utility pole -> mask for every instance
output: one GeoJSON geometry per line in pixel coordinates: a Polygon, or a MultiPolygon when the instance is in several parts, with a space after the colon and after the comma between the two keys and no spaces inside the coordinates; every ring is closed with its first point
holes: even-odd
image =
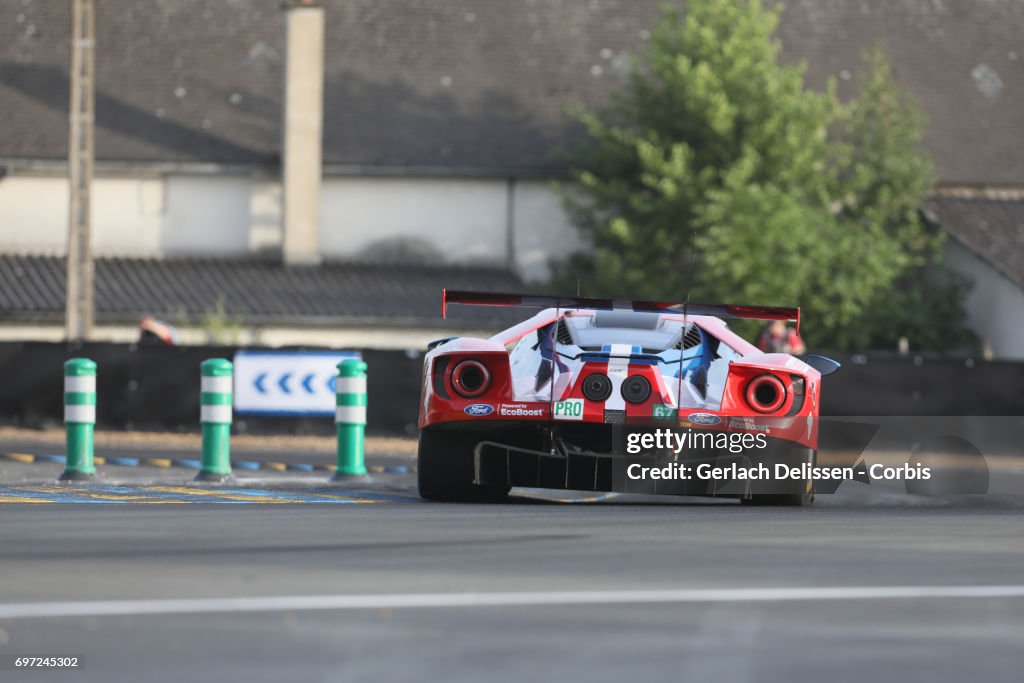
{"type": "Polygon", "coordinates": [[[285,102],[282,164],[283,206],[283,261],[290,265],[314,265],[320,262],[319,239],[319,210],[322,167],[323,87],[324,61],[324,10],[317,0],[285,0],[286,31],[285,102]]]}
{"type": "Polygon", "coordinates": [[[91,186],[93,174],[94,148],[93,144],[95,63],[94,58],[94,0],[72,0],[72,25],[68,156],[70,191],[67,255],[66,335],[69,340],[86,340],[91,336],[94,314],[94,271],[91,249],[91,186]]]}

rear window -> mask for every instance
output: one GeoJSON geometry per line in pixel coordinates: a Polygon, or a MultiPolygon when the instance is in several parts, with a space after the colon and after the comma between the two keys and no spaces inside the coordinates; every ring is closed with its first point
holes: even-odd
{"type": "Polygon", "coordinates": [[[565,318],[575,345],[586,351],[600,351],[605,345],[626,344],[641,347],[644,353],[659,353],[672,347],[678,343],[682,328],[681,322],[664,320],[657,314],[630,313],[614,312],[614,315],[569,317],[565,318]]]}

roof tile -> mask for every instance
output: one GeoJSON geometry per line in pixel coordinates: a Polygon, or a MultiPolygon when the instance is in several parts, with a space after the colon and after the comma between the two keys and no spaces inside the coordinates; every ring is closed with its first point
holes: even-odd
{"type": "Polygon", "coordinates": [[[948,233],[1019,286],[1024,288],[1024,192],[1015,199],[1007,193],[982,193],[939,195],[927,202],[925,209],[948,233]]]}
{"type": "MultiPolygon", "coordinates": [[[[495,0],[322,0],[326,13],[324,162],[330,167],[364,170],[380,167],[456,172],[465,169],[553,173],[561,167],[551,150],[578,141],[580,132],[564,113],[569,104],[599,106],[624,83],[629,58],[643,50],[661,0],[533,0],[524,4],[495,0]]],[[[281,4],[267,0],[148,0],[104,0],[97,4],[97,153],[99,159],[150,162],[211,162],[276,165],[280,159],[283,34],[281,4]]],[[[1015,143],[1024,129],[1024,3],[1016,0],[788,0],[780,29],[785,59],[807,61],[809,83],[819,88],[830,75],[839,78],[840,94],[851,95],[862,67],[860,52],[877,44],[891,56],[895,78],[919,98],[931,122],[926,138],[945,182],[998,184],[1019,183],[1024,179],[1024,146],[1015,143]]],[[[0,157],[61,160],[66,156],[69,42],[69,4],[52,0],[0,2],[0,157]]]]}
{"type": "MultiPolygon", "coordinates": [[[[444,288],[489,291],[524,291],[521,279],[502,268],[403,264],[339,263],[297,267],[254,260],[102,258],[96,260],[96,309],[98,322],[133,322],[146,313],[163,317],[173,324],[195,323],[222,307],[226,316],[248,324],[293,325],[364,325],[429,326],[504,325],[522,317],[500,309],[459,307],[451,309],[448,324],[440,318],[441,293],[444,288]]],[[[0,255],[0,321],[57,321],[64,316],[65,261],[62,257],[14,255],[0,255]]]]}

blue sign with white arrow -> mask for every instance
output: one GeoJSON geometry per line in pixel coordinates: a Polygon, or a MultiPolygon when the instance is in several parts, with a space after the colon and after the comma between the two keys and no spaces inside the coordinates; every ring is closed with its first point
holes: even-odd
{"type": "Polygon", "coordinates": [[[290,351],[237,351],[234,360],[234,409],[237,414],[296,416],[333,416],[335,411],[335,386],[338,363],[347,358],[359,358],[359,352],[343,351],[290,351]]]}

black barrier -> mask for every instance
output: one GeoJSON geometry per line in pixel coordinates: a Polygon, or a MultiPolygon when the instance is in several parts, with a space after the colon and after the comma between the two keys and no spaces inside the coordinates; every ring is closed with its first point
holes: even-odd
{"type": "MultiPolygon", "coordinates": [[[[97,362],[97,428],[193,432],[199,428],[200,363],[207,358],[233,358],[236,347],[188,346],[179,347],[98,343],[76,344],[21,342],[0,344],[0,422],[35,428],[59,425],[62,419],[63,362],[71,357],[84,356],[97,362]]],[[[378,434],[416,434],[422,356],[417,352],[366,350],[362,354],[368,365],[368,432],[378,434]]],[[[235,420],[235,432],[274,433],[334,434],[333,418],[258,417],[238,415],[235,420]]]]}
{"type": "Polygon", "coordinates": [[[831,356],[843,363],[839,372],[823,379],[821,416],[1017,416],[1024,415],[1024,362],[939,358],[917,355],[857,354],[831,356]]]}
{"type": "MultiPolygon", "coordinates": [[[[0,342],[0,422],[34,428],[59,425],[62,419],[62,365],[69,357],[84,356],[97,361],[98,429],[129,429],[190,432],[198,429],[199,401],[199,363],[211,357],[233,358],[236,347],[175,347],[102,343],[74,344],[35,342],[0,342]]],[[[835,356],[845,367],[823,380],[822,416],[888,415],[893,416],[1005,416],[1024,415],[1024,363],[973,361],[911,357],[835,356]]],[[[364,350],[362,354],[368,365],[368,432],[372,434],[415,435],[423,353],[416,351],[364,350]]],[[[234,424],[237,432],[332,434],[335,426],[330,418],[282,418],[238,416],[234,424]]]]}

